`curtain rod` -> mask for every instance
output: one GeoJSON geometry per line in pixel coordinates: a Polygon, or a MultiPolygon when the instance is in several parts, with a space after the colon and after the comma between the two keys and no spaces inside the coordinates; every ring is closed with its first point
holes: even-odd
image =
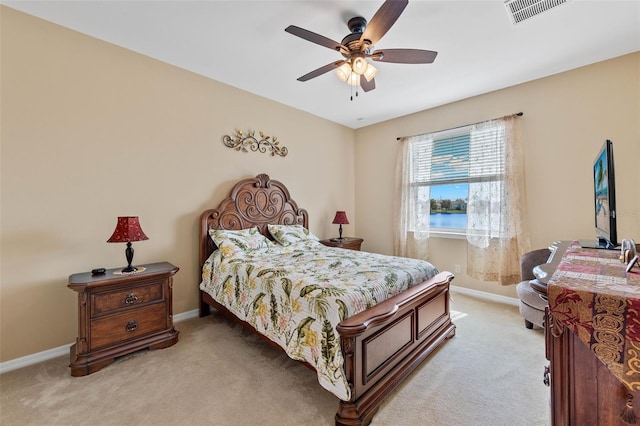
{"type": "MultiPolygon", "coordinates": [[[[453,130],[461,128],[470,126],[479,123],[472,123],[468,124],[454,127],[448,129],[440,130],[437,132],[441,132],[453,130]]],[[[523,112],[519,112],[517,113],[511,114],[511,116],[515,116],[519,117],[523,116],[523,112]]],[[[397,137],[397,141],[401,140],[402,138],[407,137],[420,136],[418,135],[413,135],[409,136],[397,137]]]]}

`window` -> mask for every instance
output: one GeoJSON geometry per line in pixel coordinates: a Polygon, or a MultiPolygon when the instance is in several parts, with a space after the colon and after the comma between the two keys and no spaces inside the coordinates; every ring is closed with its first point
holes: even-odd
{"type": "Polygon", "coordinates": [[[510,284],[519,281],[519,256],[529,250],[522,152],[517,123],[519,113],[469,126],[429,134],[400,138],[396,172],[396,188],[394,204],[394,255],[428,259],[430,236],[456,235],[466,239],[467,262],[466,269],[467,275],[475,279],[510,284]]]}
{"type": "MultiPolygon", "coordinates": [[[[411,197],[414,210],[410,227],[414,230],[428,229],[432,232],[464,235],[470,227],[468,216],[469,190],[478,189],[478,185],[484,190],[489,190],[491,195],[486,201],[499,208],[502,182],[504,178],[504,133],[496,126],[467,126],[462,128],[425,135],[410,140],[411,148],[410,177],[411,197]]],[[[484,230],[493,233],[499,233],[500,223],[495,220],[482,221],[484,230]]]]}
{"type": "Polygon", "coordinates": [[[412,197],[415,207],[415,229],[425,229],[438,230],[446,232],[459,233],[467,228],[468,181],[469,173],[468,167],[469,161],[469,128],[452,135],[429,135],[434,138],[419,139],[411,142],[412,159],[411,178],[412,197]]]}

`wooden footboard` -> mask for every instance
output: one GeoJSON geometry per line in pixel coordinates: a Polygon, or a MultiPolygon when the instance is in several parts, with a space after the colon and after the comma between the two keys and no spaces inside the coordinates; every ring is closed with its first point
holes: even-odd
{"type": "Polygon", "coordinates": [[[449,285],[454,275],[444,271],[433,278],[340,323],[336,328],[341,336],[341,346],[344,356],[347,379],[351,387],[352,396],[350,401],[340,401],[340,406],[335,418],[336,425],[365,425],[369,423],[384,398],[390,393],[435,349],[446,339],[455,335],[455,325],[451,322],[449,308],[449,285]]]}
{"type": "MultiPolygon", "coordinates": [[[[369,423],[384,399],[434,350],[446,339],[455,335],[455,325],[451,322],[449,307],[449,285],[454,276],[446,271],[361,313],[342,321],[337,327],[340,337],[347,379],[351,388],[351,400],[341,401],[335,419],[336,425],[365,425],[369,423]]],[[[283,350],[280,346],[266,338],[246,322],[240,320],[206,293],[201,291],[201,301],[200,316],[208,315],[210,305],[220,313],[241,324],[277,348],[283,350]]]]}

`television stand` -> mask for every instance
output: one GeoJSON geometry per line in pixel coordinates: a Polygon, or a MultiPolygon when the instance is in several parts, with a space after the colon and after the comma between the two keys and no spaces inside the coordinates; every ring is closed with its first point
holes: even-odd
{"type": "Polygon", "coordinates": [[[553,253],[548,263],[535,268],[537,278],[548,284],[547,289],[549,303],[545,320],[545,336],[546,356],[550,363],[549,369],[551,392],[551,426],[584,425],[626,425],[623,419],[632,409],[637,417],[640,412],[640,390],[632,384],[640,383],[640,371],[636,367],[636,349],[640,344],[640,335],[634,332],[635,319],[637,315],[635,308],[640,302],[640,294],[634,290],[640,287],[640,272],[625,272],[625,264],[618,261],[618,254],[609,250],[583,250],[577,243],[557,242],[551,248],[553,253]],[[583,273],[586,269],[593,273],[583,273]]]}
{"type": "Polygon", "coordinates": [[[599,237],[595,239],[582,239],[578,241],[581,248],[602,249],[614,250],[619,248],[619,246],[613,244],[605,238],[599,237]]]}

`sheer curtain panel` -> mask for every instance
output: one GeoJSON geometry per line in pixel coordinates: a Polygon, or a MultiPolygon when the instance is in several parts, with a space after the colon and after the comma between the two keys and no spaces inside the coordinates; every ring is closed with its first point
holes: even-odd
{"type": "Polygon", "coordinates": [[[470,173],[469,196],[467,208],[467,274],[471,277],[485,281],[496,281],[503,285],[516,284],[520,278],[519,257],[529,249],[529,237],[526,224],[526,199],[524,187],[524,166],[517,116],[507,116],[502,118],[481,123],[472,127],[470,142],[470,173]],[[482,181],[473,181],[476,175],[486,176],[482,181]]]}
{"type": "Polygon", "coordinates": [[[422,155],[415,155],[411,144],[423,141],[429,142],[429,135],[422,135],[401,138],[399,144],[396,169],[396,189],[394,199],[394,221],[396,225],[394,229],[394,255],[427,260],[428,256],[429,228],[428,211],[424,214],[420,215],[417,210],[425,204],[418,202],[419,197],[429,200],[429,186],[417,186],[413,183],[415,166],[421,161],[428,161],[429,151],[427,142],[422,155]],[[424,218],[426,216],[428,220],[420,220],[420,217],[424,218]]]}

